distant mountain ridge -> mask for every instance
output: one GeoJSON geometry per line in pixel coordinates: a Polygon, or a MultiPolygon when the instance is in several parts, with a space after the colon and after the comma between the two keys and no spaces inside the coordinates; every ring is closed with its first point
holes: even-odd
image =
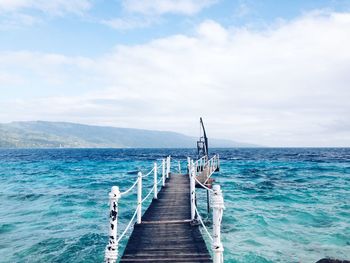
{"type": "MultiPolygon", "coordinates": [[[[106,126],[97,126],[73,123],[65,122],[28,121],[26,122],[13,122],[4,124],[0,124],[0,148],[57,148],[61,147],[70,148],[192,148],[196,146],[197,138],[170,131],[158,131],[138,129],[110,127],[106,126]]],[[[228,140],[216,139],[209,138],[209,147],[256,147],[256,145],[236,142],[228,140]]]]}

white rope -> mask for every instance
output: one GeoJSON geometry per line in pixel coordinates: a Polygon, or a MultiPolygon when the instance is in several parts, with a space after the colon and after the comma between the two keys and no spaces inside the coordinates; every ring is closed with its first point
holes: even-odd
{"type": "Polygon", "coordinates": [[[204,224],[200,215],[198,211],[196,206],[195,205],[195,210],[197,214],[199,220],[206,232],[211,241],[213,241],[213,239],[210,234],[208,230],[204,224]]]}
{"type": "Polygon", "coordinates": [[[209,188],[204,185],[195,177],[194,177],[196,182],[204,188],[212,192],[215,192],[213,190],[209,188]]]}
{"type": "Polygon", "coordinates": [[[150,191],[145,197],[146,198],[142,199],[141,204],[149,197],[152,192],[153,192],[154,188],[152,187],[150,191]]]}
{"type": "Polygon", "coordinates": [[[128,193],[137,185],[139,178],[137,178],[134,184],[127,190],[121,193],[121,196],[126,195],[128,193]]]}
{"type": "Polygon", "coordinates": [[[161,183],[163,178],[161,177],[157,183],[157,185],[161,183]]]}
{"type": "Polygon", "coordinates": [[[151,174],[153,171],[154,173],[154,168],[153,166],[152,170],[147,173],[148,174],[142,175],[142,178],[144,178],[151,174]]]}
{"type": "Polygon", "coordinates": [[[204,184],[208,183],[207,182],[210,178],[213,173],[214,173],[215,169],[211,169],[213,168],[210,166],[209,167],[209,173],[210,173],[206,180],[205,180],[204,184]]]}
{"type": "Polygon", "coordinates": [[[136,214],[137,214],[138,206],[137,207],[131,219],[128,224],[128,225],[120,236],[117,241],[118,244],[122,238],[123,238],[125,234],[128,230],[130,228],[131,224],[135,218],[136,214]]]}
{"type": "Polygon", "coordinates": [[[157,164],[157,172],[161,173],[162,169],[162,162],[159,163],[161,164],[157,164]]]}

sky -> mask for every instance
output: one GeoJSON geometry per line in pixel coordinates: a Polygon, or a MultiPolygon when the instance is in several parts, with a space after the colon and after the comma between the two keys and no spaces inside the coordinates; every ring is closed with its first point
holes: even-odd
{"type": "Polygon", "coordinates": [[[295,0],[291,1],[269,0],[42,0],[0,0],[0,122],[41,120],[52,121],[65,121],[96,125],[175,131],[194,136],[199,136],[199,117],[203,117],[209,138],[222,138],[268,146],[295,147],[350,147],[350,0],[295,0]]]}

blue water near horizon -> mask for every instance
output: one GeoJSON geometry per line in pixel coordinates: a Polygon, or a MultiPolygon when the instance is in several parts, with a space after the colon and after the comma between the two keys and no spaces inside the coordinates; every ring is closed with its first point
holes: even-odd
{"type": "MultiPolygon", "coordinates": [[[[245,148],[241,149],[216,149],[211,151],[221,154],[221,171],[213,176],[223,189],[225,207],[222,230],[222,238],[225,249],[225,262],[256,263],[275,262],[315,262],[324,257],[350,259],[350,148],[245,148]]],[[[183,160],[184,169],[186,156],[195,156],[195,149],[0,149],[0,262],[102,262],[108,234],[108,193],[112,185],[118,185],[123,191],[132,185],[138,170],[147,171],[151,169],[153,162],[171,154],[174,158],[183,160]]],[[[120,230],[124,229],[136,206],[135,195],[129,195],[120,201],[120,230]]],[[[205,191],[198,191],[200,211],[205,218],[205,191]]],[[[145,188],[150,189],[152,181],[150,177],[144,184],[145,188]]],[[[125,245],[126,238],[121,244],[121,251],[125,245]]],[[[210,229],[210,215],[206,222],[210,229]]]]}

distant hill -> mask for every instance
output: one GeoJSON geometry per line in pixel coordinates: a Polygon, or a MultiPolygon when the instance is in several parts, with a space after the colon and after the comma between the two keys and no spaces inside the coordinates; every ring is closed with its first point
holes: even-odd
{"type": "MultiPolygon", "coordinates": [[[[61,122],[31,121],[27,122],[15,122],[4,124],[0,124],[0,148],[57,148],[61,147],[70,148],[161,148],[190,148],[195,147],[197,138],[188,136],[178,133],[166,131],[159,131],[99,126],[86,125],[73,123],[61,122]]],[[[256,147],[256,145],[235,142],[229,140],[213,139],[209,138],[209,147],[256,147]]]]}

